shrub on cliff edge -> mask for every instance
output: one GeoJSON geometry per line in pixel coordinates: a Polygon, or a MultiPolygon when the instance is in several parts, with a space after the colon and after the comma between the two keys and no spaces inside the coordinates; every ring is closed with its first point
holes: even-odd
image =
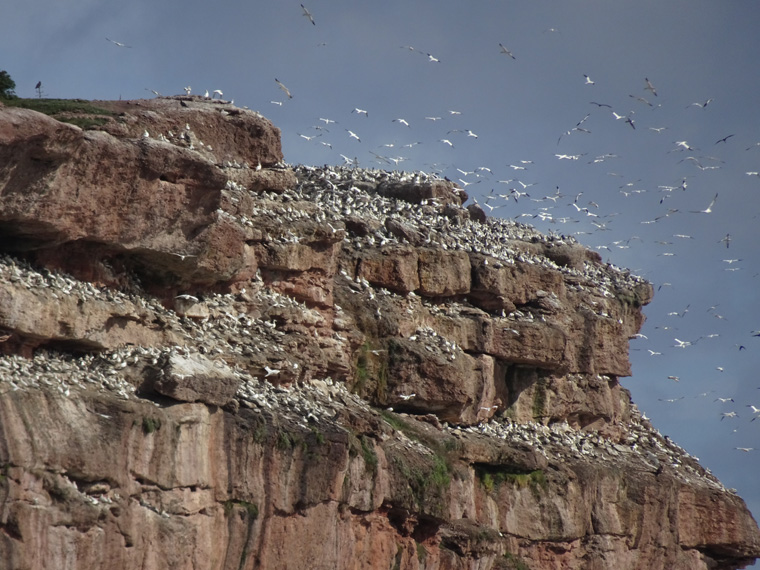
{"type": "Polygon", "coordinates": [[[10,76],[7,71],[3,70],[0,73],[0,98],[6,99],[15,98],[15,89],[16,85],[10,76]]]}

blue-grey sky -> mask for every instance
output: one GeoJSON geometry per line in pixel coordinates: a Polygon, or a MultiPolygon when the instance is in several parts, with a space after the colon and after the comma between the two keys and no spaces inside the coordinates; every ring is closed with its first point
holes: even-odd
{"type": "Polygon", "coordinates": [[[633,376],[621,380],[656,427],[702,460],[728,487],[735,487],[754,513],[760,513],[760,421],[754,422],[750,404],[760,407],[760,338],[751,335],[760,329],[760,250],[756,246],[760,221],[760,176],[746,173],[760,171],[760,33],[760,5],[755,0],[581,1],[418,1],[304,0],[317,25],[304,16],[299,2],[212,2],[193,0],[71,0],[32,0],[4,6],[0,20],[0,66],[15,79],[19,96],[33,97],[39,80],[45,97],[104,99],[153,97],[149,90],[179,95],[187,85],[197,94],[220,89],[238,105],[260,111],[282,130],[283,149],[287,163],[343,164],[342,154],[366,167],[434,171],[466,184],[471,196],[493,213],[576,238],[616,265],[629,268],[655,284],[655,299],[645,310],[644,338],[631,341],[633,376]],[[289,100],[274,82],[277,77],[294,95],[289,100]],[[516,201],[511,189],[529,193],[516,201]],[[733,410],[740,417],[720,419],[733,410]],[[676,339],[692,343],[679,349],[676,339]]]}

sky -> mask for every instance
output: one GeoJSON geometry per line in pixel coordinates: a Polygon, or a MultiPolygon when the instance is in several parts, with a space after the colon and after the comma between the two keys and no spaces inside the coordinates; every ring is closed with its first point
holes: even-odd
{"type": "Polygon", "coordinates": [[[753,0],[637,0],[397,1],[304,0],[314,25],[297,2],[246,2],[183,0],[70,0],[32,0],[3,6],[0,22],[0,66],[15,80],[19,97],[35,97],[38,80],[44,97],[96,99],[150,99],[152,89],[166,95],[222,90],[226,99],[262,113],[281,129],[286,163],[341,164],[355,159],[361,167],[434,172],[458,182],[490,214],[532,224],[542,231],[573,236],[612,263],[651,280],[656,292],[639,339],[631,340],[632,377],[620,380],[655,427],[694,455],[728,487],[737,489],[757,518],[760,513],[760,423],[749,405],[760,407],[760,315],[760,250],[755,243],[760,225],[760,33],[760,4],[753,0]],[[274,79],[291,91],[289,99],[274,79]]]}

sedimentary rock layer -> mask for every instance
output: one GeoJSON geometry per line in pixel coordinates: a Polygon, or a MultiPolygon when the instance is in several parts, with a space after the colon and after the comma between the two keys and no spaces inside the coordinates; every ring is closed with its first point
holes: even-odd
{"type": "Polygon", "coordinates": [[[283,163],[277,129],[255,112],[189,97],[99,104],[118,113],[95,130],[83,130],[28,110],[0,108],[0,545],[0,558],[10,568],[401,568],[418,569],[513,568],[739,568],[760,555],[760,531],[741,500],[642,417],[617,379],[630,374],[627,342],[640,328],[653,288],[643,280],[608,264],[568,236],[544,235],[515,222],[485,217],[463,206],[467,197],[456,185],[429,175],[348,168],[291,167],[283,163]]]}

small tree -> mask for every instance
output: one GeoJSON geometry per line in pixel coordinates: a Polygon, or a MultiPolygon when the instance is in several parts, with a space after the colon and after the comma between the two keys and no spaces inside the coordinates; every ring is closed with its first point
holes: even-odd
{"type": "Polygon", "coordinates": [[[17,86],[5,69],[0,72],[0,98],[6,98],[6,99],[15,97],[15,87],[17,86]]]}

